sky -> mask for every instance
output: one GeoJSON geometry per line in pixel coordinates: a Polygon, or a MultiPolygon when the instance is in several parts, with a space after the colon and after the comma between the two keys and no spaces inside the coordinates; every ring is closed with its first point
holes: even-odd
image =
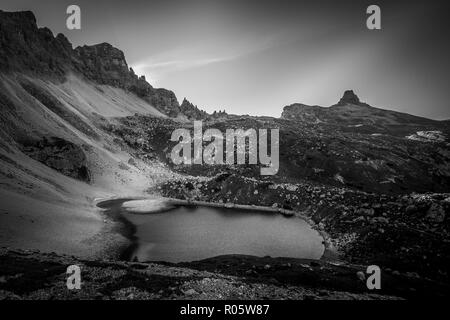
{"type": "Polygon", "coordinates": [[[107,42],[123,50],[128,63],[137,74],[146,76],[147,81],[155,87],[162,87],[174,91],[180,103],[184,97],[206,111],[221,110],[236,114],[280,116],[283,107],[293,103],[327,106],[337,103],[345,90],[353,89],[360,99],[374,106],[437,119],[450,119],[450,91],[448,79],[450,75],[450,28],[447,21],[450,5],[449,1],[347,1],[317,0],[313,1],[217,0],[166,0],[128,1],[44,0],[37,1],[1,0],[0,9],[7,11],[30,10],[34,12],[39,26],[48,26],[55,34],[64,33],[74,46],[107,42]],[[75,3],[81,7],[81,30],[67,30],[66,25],[66,7],[75,3]],[[366,26],[367,6],[377,4],[381,10],[381,30],[368,30],[366,26]]]}

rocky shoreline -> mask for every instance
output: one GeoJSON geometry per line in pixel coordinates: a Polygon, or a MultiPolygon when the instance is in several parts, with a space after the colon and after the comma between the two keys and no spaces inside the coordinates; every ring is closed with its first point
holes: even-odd
{"type": "MultiPolygon", "coordinates": [[[[374,299],[444,298],[449,294],[450,288],[447,284],[407,273],[401,273],[388,269],[382,269],[382,290],[367,290],[365,269],[368,265],[327,258],[326,254],[319,260],[244,256],[245,255],[225,255],[197,261],[178,263],[157,262],[147,263],[112,260],[87,260],[76,257],[30,250],[18,250],[3,247],[0,251],[0,299],[189,299],[374,299]],[[81,266],[83,281],[82,290],[69,291],[65,285],[67,266],[74,264],[81,266]]],[[[133,225],[121,218],[119,210],[106,210],[103,214],[114,222],[116,226],[110,232],[118,232],[129,239],[133,239],[133,225]]],[[[206,205],[203,201],[191,201],[176,199],[162,199],[167,203],[181,205],[206,205]]],[[[112,199],[97,203],[100,208],[114,208],[111,203],[119,204],[136,199],[112,199]]],[[[122,250],[121,259],[125,259],[130,246],[122,246],[117,250],[122,250]]],[[[227,207],[227,203],[208,203],[210,205],[227,207]]],[[[272,212],[281,213],[276,208],[268,208],[272,212]]]]}
{"type": "Polygon", "coordinates": [[[125,205],[128,203],[134,203],[138,202],[142,203],[138,209],[132,206],[126,209],[130,212],[137,212],[143,214],[147,214],[163,212],[171,209],[177,206],[191,206],[214,207],[232,209],[238,209],[251,211],[268,212],[276,214],[280,214],[288,218],[298,218],[307,222],[311,227],[319,233],[323,240],[324,251],[322,255],[321,259],[331,261],[339,261],[339,253],[333,245],[331,237],[324,229],[320,227],[309,217],[299,212],[287,209],[253,205],[245,205],[230,203],[221,203],[170,198],[159,197],[157,198],[149,198],[139,197],[137,198],[131,198],[119,199],[115,198],[106,200],[100,199],[96,205],[101,208],[106,209],[104,213],[110,219],[117,224],[116,231],[129,240],[129,244],[121,246],[118,250],[118,254],[121,259],[129,260],[131,252],[136,248],[136,239],[134,236],[135,230],[135,226],[120,214],[121,209],[117,205],[125,205]]]}
{"type": "Polygon", "coordinates": [[[206,180],[193,177],[180,181],[171,181],[155,190],[160,192],[163,196],[178,198],[190,202],[214,202],[225,205],[231,201],[237,205],[252,206],[252,204],[264,205],[276,211],[280,209],[292,211],[298,216],[303,217],[319,230],[330,245],[333,259],[339,258],[347,263],[374,264],[398,274],[408,274],[416,278],[424,278],[448,284],[449,280],[447,271],[449,242],[450,238],[448,220],[445,213],[450,211],[450,194],[428,193],[430,194],[393,195],[373,194],[349,189],[305,184],[279,184],[240,177],[232,174],[226,176],[220,175],[206,180]]]}

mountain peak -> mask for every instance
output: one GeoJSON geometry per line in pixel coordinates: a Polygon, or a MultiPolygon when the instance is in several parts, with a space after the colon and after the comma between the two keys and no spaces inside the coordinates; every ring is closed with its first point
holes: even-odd
{"type": "Polygon", "coordinates": [[[180,106],[180,110],[182,114],[184,114],[187,118],[191,119],[200,120],[205,118],[209,115],[206,112],[200,109],[195,105],[193,105],[190,101],[185,98],[184,98],[181,105],[180,106]]]}
{"type": "Polygon", "coordinates": [[[346,90],[338,103],[338,105],[352,104],[356,105],[360,104],[360,101],[358,97],[353,91],[354,90],[346,90]]]}
{"type": "Polygon", "coordinates": [[[0,72],[20,72],[65,81],[65,74],[75,71],[90,80],[102,85],[108,85],[121,88],[132,92],[152,105],[164,114],[175,117],[179,111],[179,104],[173,91],[160,88],[154,88],[142,77],[138,77],[129,67],[126,61],[124,53],[110,44],[105,42],[93,45],[80,46],[74,49],[69,41],[63,34],[59,34],[55,37],[49,28],[39,28],[36,23],[36,19],[32,11],[14,12],[7,12],[0,10],[0,72]]]}

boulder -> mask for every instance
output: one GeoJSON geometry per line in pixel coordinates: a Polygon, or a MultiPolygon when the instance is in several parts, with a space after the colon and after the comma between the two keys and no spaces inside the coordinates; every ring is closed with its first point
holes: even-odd
{"type": "Polygon", "coordinates": [[[21,150],[28,156],[65,175],[85,182],[91,182],[91,175],[88,166],[86,157],[81,147],[73,143],[63,139],[55,137],[48,138],[44,137],[42,140],[23,143],[21,150]]]}

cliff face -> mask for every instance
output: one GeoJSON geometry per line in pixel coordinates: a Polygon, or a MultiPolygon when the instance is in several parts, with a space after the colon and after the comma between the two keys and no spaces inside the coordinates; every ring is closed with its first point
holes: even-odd
{"type": "Polygon", "coordinates": [[[79,73],[88,79],[101,84],[109,85],[131,91],[151,104],[166,115],[177,116],[180,111],[178,102],[174,93],[170,90],[154,88],[142,77],[138,77],[128,65],[123,52],[107,43],[103,43],[95,45],[78,47],[74,50],[71,44],[63,34],[59,34],[55,37],[48,28],[38,28],[35,17],[31,11],[19,12],[8,12],[0,11],[0,72],[13,72],[30,73],[41,77],[52,78],[63,80],[65,75],[69,72],[79,73]]]}
{"type": "Polygon", "coordinates": [[[125,59],[124,53],[120,50],[107,43],[102,43],[97,45],[77,47],[72,56],[72,63],[79,72],[89,79],[101,84],[109,85],[129,90],[150,103],[160,111],[169,116],[175,117],[180,113],[179,104],[175,95],[172,91],[161,88],[153,88],[146,80],[144,76],[138,77],[128,65],[125,59]]]}
{"type": "Polygon", "coordinates": [[[107,43],[102,43],[97,45],[77,47],[73,52],[72,62],[76,68],[88,78],[102,84],[125,88],[137,80],[137,76],[129,70],[123,52],[107,43]]]}
{"type": "Polygon", "coordinates": [[[8,71],[31,72],[42,75],[61,77],[68,69],[73,51],[72,46],[64,35],[60,34],[55,38],[49,28],[38,28],[33,13],[29,11],[21,12],[6,12],[0,11],[0,71],[8,71]]]}

